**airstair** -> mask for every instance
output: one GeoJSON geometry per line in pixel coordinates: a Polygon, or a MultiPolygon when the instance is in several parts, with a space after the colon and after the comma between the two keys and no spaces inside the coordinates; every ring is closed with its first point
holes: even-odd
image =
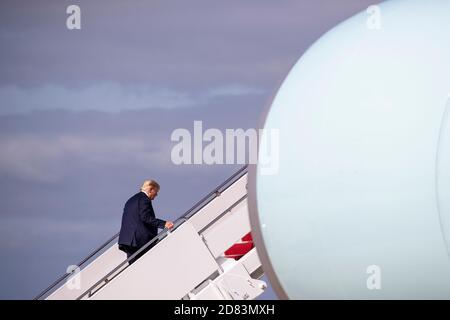
{"type": "Polygon", "coordinates": [[[174,228],[162,231],[129,259],[117,247],[118,233],[78,264],[71,273],[65,274],[34,299],[63,300],[72,300],[147,299],[222,300],[243,300],[254,299],[264,292],[267,283],[259,279],[264,275],[256,249],[252,243],[247,200],[247,168],[246,165],[196,204],[182,216],[174,222],[174,228]],[[148,248],[152,248],[131,265],[127,262],[148,248]]]}

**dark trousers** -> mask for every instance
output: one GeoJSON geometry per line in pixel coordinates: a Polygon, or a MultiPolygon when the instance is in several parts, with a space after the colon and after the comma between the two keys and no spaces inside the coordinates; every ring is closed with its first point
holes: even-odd
{"type": "MultiPolygon", "coordinates": [[[[128,259],[142,247],[134,247],[126,245],[120,244],[119,245],[119,249],[127,254],[127,259],[128,259]]],[[[146,253],[154,246],[156,245],[156,242],[149,246],[137,255],[130,260],[129,261],[129,265],[130,265],[135,262],[135,261],[141,257],[146,253]]]]}

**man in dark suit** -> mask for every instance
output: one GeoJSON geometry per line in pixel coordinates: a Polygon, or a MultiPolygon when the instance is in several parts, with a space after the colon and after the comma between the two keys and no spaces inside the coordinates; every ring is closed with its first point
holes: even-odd
{"type": "MultiPolygon", "coordinates": [[[[120,249],[126,253],[128,258],[136,252],[149,241],[156,236],[158,232],[158,228],[166,228],[171,229],[174,224],[170,221],[166,221],[156,218],[151,201],[155,199],[160,189],[159,184],[153,180],[145,180],[141,188],[141,191],[130,198],[125,204],[118,244],[120,249]]],[[[154,243],[136,257],[129,261],[130,264],[134,262],[148,250],[157,243],[154,243]]]]}

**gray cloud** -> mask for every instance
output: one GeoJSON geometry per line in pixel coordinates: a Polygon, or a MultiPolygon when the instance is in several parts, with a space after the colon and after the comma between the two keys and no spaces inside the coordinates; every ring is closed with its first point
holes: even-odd
{"type": "Polygon", "coordinates": [[[1,1],[0,18],[0,40],[3,44],[0,54],[1,84],[15,83],[22,86],[39,85],[43,82],[74,85],[118,79],[123,83],[145,83],[151,86],[171,88],[178,91],[197,90],[233,83],[251,84],[260,88],[270,88],[282,80],[292,65],[313,41],[339,22],[356,12],[364,9],[374,2],[367,0],[314,0],[304,1],[290,0],[281,2],[253,0],[243,2],[238,0],[214,2],[201,0],[186,1],[178,0],[167,3],[160,1],[135,1],[127,3],[112,0],[78,1],[82,11],[82,30],[68,31],[65,24],[67,6],[73,3],[62,1],[44,1],[34,7],[25,1],[1,1]]]}
{"type": "Polygon", "coordinates": [[[45,183],[49,182],[54,183],[62,181],[64,177],[70,174],[64,164],[75,159],[78,165],[101,166],[111,166],[132,165],[141,168],[146,168],[151,164],[160,168],[167,162],[167,154],[170,154],[170,142],[166,139],[151,141],[143,135],[136,137],[123,137],[119,135],[111,136],[87,136],[81,134],[77,135],[60,135],[48,137],[27,135],[0,138],[0,145],[3,155],[0,159],[0,171],[16,175],[22,179],[45,183]]]}
{"type": "Polygon", "coordinates": [[[142,85],[123,85],[112,82],[103,82],[84,87],[65,87],[53,84],[45,84],[38,87],[25,88],[14,85],[0,86],[0,99],[4,106],[0,111],[0,115],[15,114],[23,114],[31,111],[64,109],[63,110],[79,111],[94,110],[106,112],[118,112],[124,110],[139,110],[151,108],[162,108],[166,109],[196,107],[211,104],[213,99],[220,97],[233,96],[262,94],[263,90],[254,87],[236,84],[223,86],[205,91],[205,93],[196,95],[164,88],[152,88],[142,85]]]}

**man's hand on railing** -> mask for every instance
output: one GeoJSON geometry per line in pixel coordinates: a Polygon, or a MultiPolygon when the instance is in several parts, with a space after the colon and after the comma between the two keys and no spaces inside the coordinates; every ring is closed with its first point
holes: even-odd
{"type": "Polygon", "coordinates": [[[174,225],[172,221],[166,221],[165,226],[165,228],[170,229],[172,229],[174,225]]]}

